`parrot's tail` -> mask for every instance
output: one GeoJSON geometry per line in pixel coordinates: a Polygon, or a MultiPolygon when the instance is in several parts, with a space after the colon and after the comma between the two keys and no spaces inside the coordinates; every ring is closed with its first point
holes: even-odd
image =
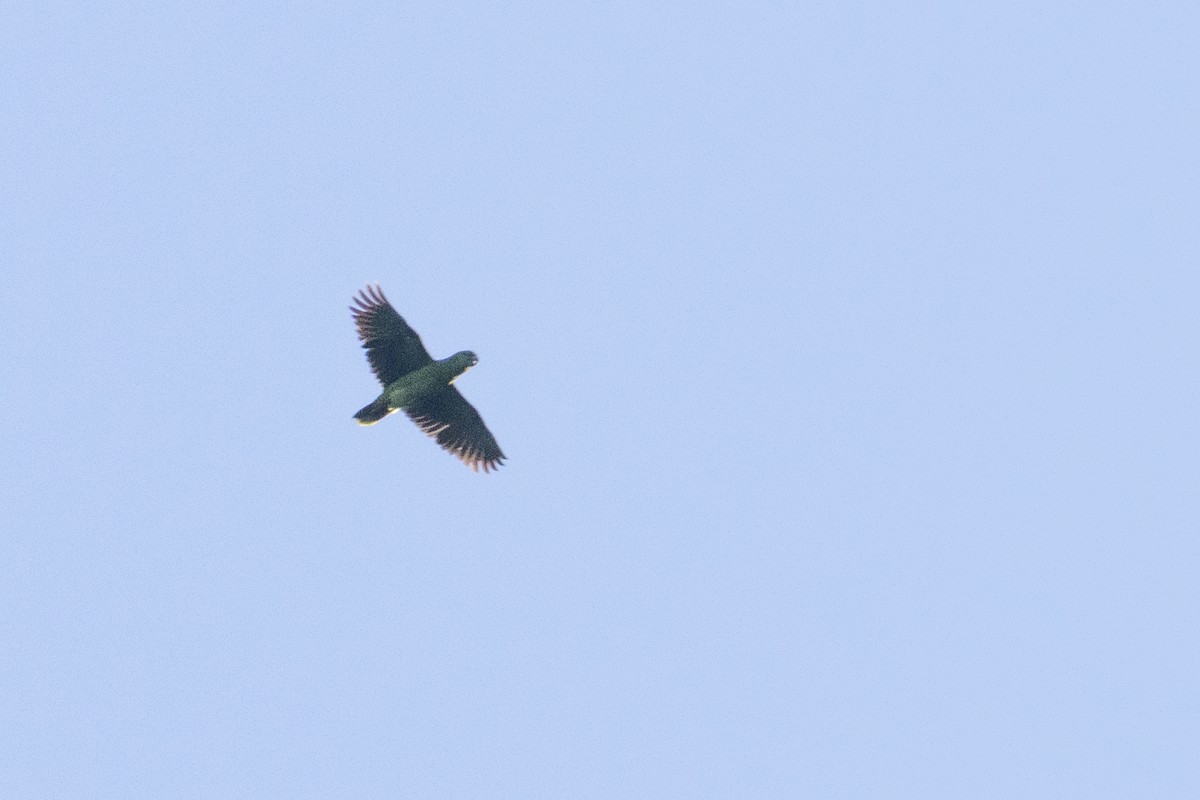
{"type": "Polygon", "coordinates": [[[394,410],[389,408],[384,398],[382,396],[357,412],[354,417],[360,425],[366,426],[375,424],[394,410]]]}

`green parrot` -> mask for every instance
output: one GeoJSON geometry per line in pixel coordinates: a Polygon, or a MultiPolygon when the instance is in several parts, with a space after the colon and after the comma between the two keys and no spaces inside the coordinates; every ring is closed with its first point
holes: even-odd
{"type": "Polygon", "coordinates": [[[472,351],[462,351],[442,360],[433,360],[418,335],[393,308],[378,285],[369,285],[354,298],[350,309],[372,370],[384,387],[380,397],[353,415],[360,425],[373,425],[396,410],[402,410],[428,435],[435,438],[438,444],[476,471],[481,467],[487,472],[501,465],[505,457],[477,411],[452,384],[479,360],[472,351]]]}

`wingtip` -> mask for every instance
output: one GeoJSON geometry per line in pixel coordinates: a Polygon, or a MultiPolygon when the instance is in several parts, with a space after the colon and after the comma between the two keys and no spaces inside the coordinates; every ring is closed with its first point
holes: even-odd
{"type": "Polygon", "coordinates": [[[353,296],[350,310],[354,313],[360,313],[364,310],[368,310],[376,305],[388,304],[388,301],[379,283],[368,283],[353,296]]]}

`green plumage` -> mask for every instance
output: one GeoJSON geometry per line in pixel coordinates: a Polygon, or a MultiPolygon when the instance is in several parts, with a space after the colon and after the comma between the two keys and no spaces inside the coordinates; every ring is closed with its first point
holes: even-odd
{"type": "Polygon", "coordinates": [[[433,360],[416,333],[392,307],[378,286],[369,286],[355,297],[351,308],[358,332],[372,369],[384,388],[377,399],[354,415],[361,425],[372,425],[394,411],[402,410],[426,433],[435,438],[440,445],[477,471],[481,467],[486,472],[499,466],[505,457],[478,413],[452,384],[461,375],[479,361],[473,352],[462,351],[442,360],[433,360]]]}

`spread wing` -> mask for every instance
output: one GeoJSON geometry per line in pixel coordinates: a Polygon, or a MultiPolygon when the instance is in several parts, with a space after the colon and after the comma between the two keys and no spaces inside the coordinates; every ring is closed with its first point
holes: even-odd
{"type": "Polygon", "coordinates": [[[454,386],[449,385],[405,410],[409,417],[427,434],[435,438],[441,447],[458,457],[476,472],[482,467],[485,472],[498,468],[505,457],[477,411],[454,386]]]}
{"type": "Polygon", "coordinates": [[[367,356],[373,372],[385,387],[406,374],[431,363],[432,359],[417,334],[392,307],[378,285],[369,285],[354,298],[351,309],[362,346],[367,349],[367,356]]]}

